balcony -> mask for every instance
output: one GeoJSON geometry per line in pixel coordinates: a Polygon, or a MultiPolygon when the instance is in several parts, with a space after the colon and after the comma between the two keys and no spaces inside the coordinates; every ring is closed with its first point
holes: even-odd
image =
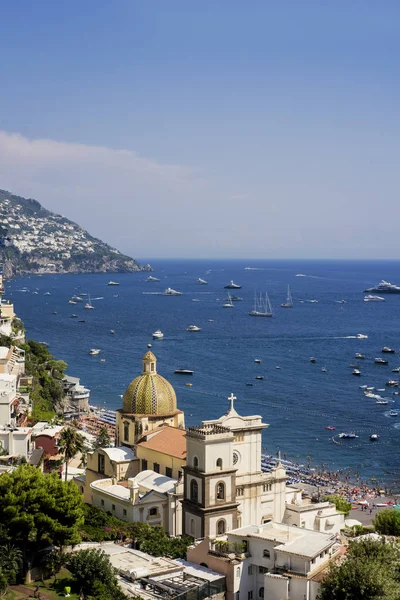
{"type": "Polygon", "coordinates": [[[229,558],[233,557],[243,559],[249,557],[250,555],[248,552],[248,546],[246,542],[230,542],[223,540],[213,540],[215,541],[210,541],[209,554],[220,557],[229,558]]]}

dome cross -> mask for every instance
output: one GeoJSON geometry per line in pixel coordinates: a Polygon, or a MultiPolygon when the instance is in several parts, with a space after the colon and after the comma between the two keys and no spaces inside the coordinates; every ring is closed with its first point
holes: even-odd
{"type": "Polygon", "coordinates": [[[233,411],[234,409],[234,402],[237,398],[232,392],[231,394],[228,398],[228,399],[230,402],[230,411],[233,411]]]}

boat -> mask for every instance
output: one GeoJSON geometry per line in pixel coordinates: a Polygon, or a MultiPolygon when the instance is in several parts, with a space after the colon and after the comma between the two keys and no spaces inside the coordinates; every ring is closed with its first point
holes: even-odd
{"type": "Polygon", "coordinates": [[[106,359],[102,358],[101,357],[100,362],[105,362],[105,360],[106,359]]]}
{"type": "Polygon", "coordinates": [[[110,334],[113,334],[111,335],[115,334],[115,330],[111,329],[110,332],[110,334]]]}
{"type": "Polygon", "coordinates": [[[110,286],[119,286],[120,284],[119,282],[109,281],[107,285],[110,286]]]}
{"type": "Polygon", "coordinates": [[[67,302],[70,304],[75,305],[77,304],[77,302],[71,299],[67,302]]]}
{"type": "Polygon", "coordinates": [[[184,386],[191,387],[192,387],[193,384],[188,382],[184,384],[186,385],[184,386]]]}
{"type": "Polygon", "coordinates": [[[365,359],[365,355],[358,353],[356,353],[355,356],[356,359],[365,359]]]}
{"type": "Polygon", "coordinates": [[[242,287],[241,285],[235,284],[233,280],[231,280],[230,283],[224,286],[224,289],[241,289],[242,287]]]}
{"type": "Polygon", "coordinates": [[[153,339],[163,339],[164,335],[161,331],[162,330],[156,330],[152,335],[153,339]]]}
{"type": "Polygon", "coordinates": [[[70,318],[77,318],[78,316],[79,315],[73,314],[72,314],[70,318]]]}
{"type": "Polygon", "coordinates": [[[376,403],[378,405],[388,405],[388,401],[383,399],[379,400],[377,400],[376,403]]]}
{"type": "Polygon", "coordinates": [[[158,282],[161,280],[157,278],[152,276],[150,276],[144,281],[147,282],[158,282]]]}
{"type": "Polygon", "coordinates": [[[207,285],[208,283],[207,281],[199,277],[196,281],[196,284],[201,285],[207,285]]]}
{"type": "Polygon", "coordinates": [[[85,305],[84,308],[90,310],[94,309],[94,307],[91,302],[90,295],[88,297],[88,301],[85,305]]]}
{"type": "Polygon", "coordinates": [[[400,367],[395,367],[397,368],[393,368],[392,371],[394,373],[399,373],[400,371],[400,367]]]}
{"type": "Polygon", "coordinates": [[[147,346],[149,348],[153,347],[152,346],[152,344],[148,343],[147,346]]]}
{"type": "Polygon", "coordinates": [[[361,374],[360,370],[356,369],[355,368],[352,372],[352,374],[356,376],[360,376],[361,374]]]}
{"type": "Polygon", "coordinates": [[[321,373],[322,372],[326,373],[327,371],[326,367],[322,367],[321,369],[321,373]]]}
{"type": "Polygon", "coordinates": [[[193,370],[185,369],[175,369],[174,373],[176,374],[189,375],[193,375],[194,373],[194,371],[193,370]]]}
{"type": "Polygon", "coordinates": [[[365,384],[358,387],[361,388],[359,389],[365,390],[369,387],[365,384]]]}
{"type": "Polygon", "coordinates": [[[79,296],[75,295],[71,297],[71,299],[76,302],[83,302],[83,298],[79,296]]]}
{"type": "Polygon", "coordinates": [[[261,364],[262,360],[261,362],[261,359],[255,359],[254,362],[258,364],[261,364]]]}
{"type": "Polygon", "coordinates": [[[379,439],[379,435],[377,434],[371,434],[370,436],[370,440],[373,441],[377,441],[379,439]]]}
{"type": "Polygon", "coordinates": [[[255,292],[254,305],[254,309],[248,313],[250,316],[261,317],[273,317],[272,307],[267,293],[265,295],[265,300],[260,292],[259,296],[255,292]]]}
{"type": "Polygon", "coordinates": [[[49,292],[45,292],[44,294],[45,296],[49,296],[52,294],[49,292]]]}
{"type": "Polygon", "coordinates": [[[190,325],[187,329],[187,331],[192,332],[197,332],[201,331],[201,328],[195,325],[190,325]]]}
{"type": "Polygon", "coordinates": [[[383,353],[396,353],[396,350],[392,348],[385,346],[384,346],[381,351],[383,353]]]}
{"type": "Polygon", "coordinates": [[[53,315],[57,315],[57,312],[55,311],[52,312],[53,315]]]}
{"type": "Polygon", "coordinates": [[[177,291],[169,287],[163,292],[163,295],[168,296],[178,296],[182,295],[182,292],[177,291]]]}
{"type": "Polygon", "coordinates": [[[376,292],[390,294],[388,293],[393,293],[400,294],[400,286],[391,283],[384,280],[381,280],[376,286],[369,288],[365,289],[363,293],[370,292],[376,292]]]}
{"type": "Polygon", "coordinates": [[[77,322],[81,323],[85,323],[85,320],[83,319],[81,319],[77,322]]]}
{"type": "Polygon", "coordinates": [[[342,439],[354,439],[360,437],[353,432],[346,433],[342,432],[344,433],[340,433],[338,437],[342,439]]]}
{"type": "Polygon", "coordinates": [[[251,387],[253,386],[253,383],[246,383],[246,386],[251,387]]]}
{"type": "Polygon", "coordinates": [[[102,350],[93,348],[89,350],[89,354],[92,355],[96,355],[100,354],[101,351],[102,350]]]}
{"type": "Polygon", "coordinates": [[[388,360],[378,357],[374,360],[375,364],[379,364],[386,365],[388,364],[388,360]]]}
{"type": "Polygon", "coordinates": [[[357,335],[356,333],[356,338],[359,339],[367,339],[368,337],[368,335],[359,333],[357,335]]]}
{"type": "Polygon", "coordinates": [[[398,387],[399,383],[398,381],[394,380],[391,380],[387,381],[385,385],[391,387],[398,387]]]}
{"type": "Polygon", "coordinates": [[[222,306],[222,307],[227,308],[233,307],[234,306],[232,302],[232,300],[229,294],[228,295],[228,299],[222,306]]]}
{"type": "Polygon", "coordinates": [[[281,366],[277,365],[275,368],[275,369],[280,370],[281,368],[281,366]]]}
{"type": "Polygon", "coordinates": [[[229,296],[231,297],[231,301],[234,302],[243,301],[243,299],[244,298],[240,297],[234,295],[229,296]]]}
{"type": "Polygon", "coordinates": [[[260,375],[256,375],[258,376],[254,377],[258,380],[264,380],[264,376],[260,375]]]}
{"type": "Polygon", "coordinates": [[[283,303],[282,302],[281,307],[286,308],[292,308],[293,306],[293,301],[290,290],[290,286],[288,284],[287,293],[287,297],[285,303],[283,303]]]}
{"type": "Polygon", "coordinates": [[[390,410],[389,412],[389,416],[394,417],[398,416],[398,412],[394,410],[390,410]]]}
{"type": "Polygon", "coordinates": [[[314,357],[310,357],[310,362],[312,363],[316,363],[316,358],[314,357]]]}
{"type": "Polygon", "coordinates": [[[372,295],[368,295],[364,297],[364,302],[380,302],[385,301],[385,298],[384,298],[380,296],[372,295]]]}
{"type": "Polygon", "coordinates": [[[331,431],[333,431],[337,429],[333,426],[326,426],[325,429],[331,431]]]}

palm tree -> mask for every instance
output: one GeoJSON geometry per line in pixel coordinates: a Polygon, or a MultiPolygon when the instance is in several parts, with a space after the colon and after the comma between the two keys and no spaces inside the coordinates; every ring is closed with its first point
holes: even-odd
{"type": "Polygon", "coordinates": [[[61,451],[64,455],[65,465],[65,481],[67,481],[68,469],[68,464],[69,460],[75,456],[79,452],[83,452],[85,447],[85,442],[83,436],[75,429],[69,427],[61,431],[60,437],[60,442],[59,446],[61,451]]]}
{"type": "Polygon", "coordinates": [[[17,575],[21,571],[22,563],[23,563],[22,554],[21,550],[17,547],[11,544],[0,546],[0,569],[6,576],[9,582],[9,583],[13,582],[15,583],[17,575]]]}

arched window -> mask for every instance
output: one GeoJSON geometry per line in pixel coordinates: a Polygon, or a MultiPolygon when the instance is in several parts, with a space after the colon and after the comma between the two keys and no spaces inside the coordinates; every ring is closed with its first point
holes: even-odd
{"type": "Polygon", "coordinates": [[[200,566],[204,567],[208,569],[208,564],[203,562],[199,564],[201,565],[200,566]]]}
{"type": "Polygon", "coordinates": [[[264,598],[264,587],[261,587],[259,590],[259,598],[262,599],[264,598]]]}
{"type": "Polygon", "coordinates": [[[222,469],[223,463],[222,458],[218,458],[216,462],[216,464],[217,468],[218,468],[222,469]]]}
{"type": "Polygon", "coordinates": [[[129,441],[129,422],[124,422],[124,439],[125,441],[129,441]]]}
{"type": "Polygon", "coordinates": [[[196,455],[193,459],[193,464],[194,468],[198,468],[199,464],[199,461],[197,456],[196,455]]]}
{"type": "Polygon", "coordinates": [[[270,558],[270,551],[268,549],[264,549],[263,552],[263,557],[266,558],[270,558]]]}
{"type": "Polygon", "coordinates": [[[190,526],[190,533],[193,537],[195,533],[195,523],[194,519],[191,519],[190,526]]]}
{"type": "Polygon", "coordinates": [[[237,567],[236,572],[236,577],[240,577],[241,571],[240,567],[237,567]]]}
{"type": "Polygon", "coordinates": [[[225,485],[223,482],[219,482],[216,486],[216,498],[219,500],[225,499],[225,485]]]}
{"type": "Polygon", "coordinates": [[[219,535],[223,535],[226,531],[226,522],[224,519],[220,519],[217,523],[217,534],[219,535]]]}
{"type": "Polygon", "coordinates": [[[151,363],[151,372],[154,372],[155,370],[155,364],[153,363],[151,363]]]}
{"type": "Polygon", "coordinates": [[[198,500],[198,485],[196,480],[194,479],[192,479],[190,483],[190,499],[193,501],[197,502],[198,500]]]}

